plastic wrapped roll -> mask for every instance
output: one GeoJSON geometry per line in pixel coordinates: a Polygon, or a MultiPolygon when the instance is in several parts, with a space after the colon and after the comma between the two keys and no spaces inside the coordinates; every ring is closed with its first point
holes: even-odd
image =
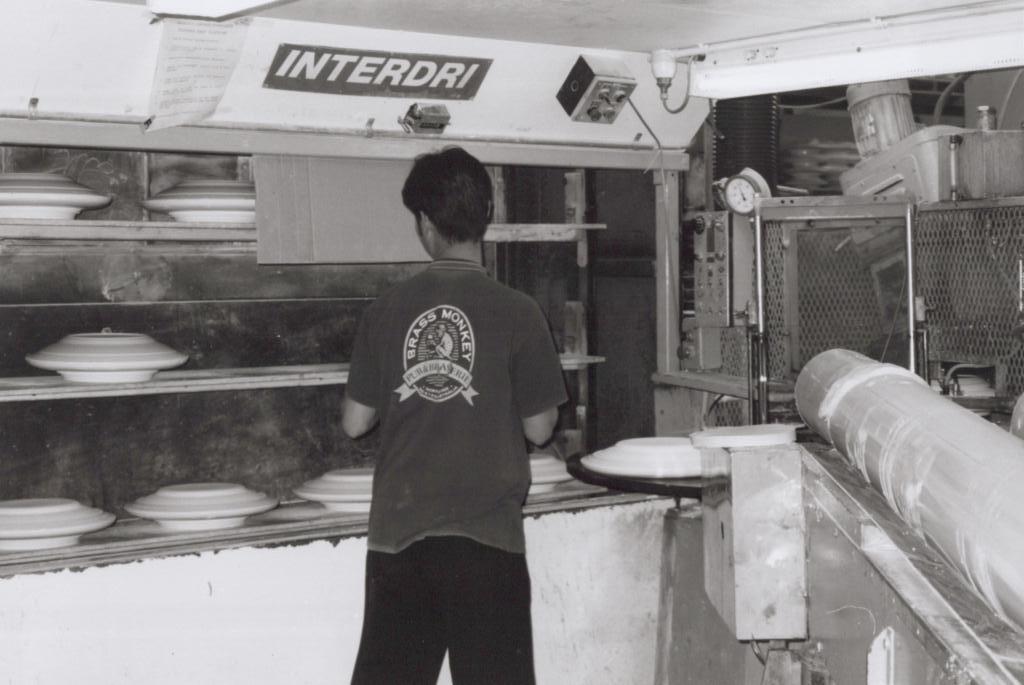
{"type": "Polygon", "coordinates": [[[1024,549],[1019,532],[1024,529],[1024,441],[934,392],[918,377],[901,368],[877,362],[855,352],[840,349],[823,352],[809,361],[796,380],[797,407],[806,423],[832,442],[864,475],[908,525],[934,545],[998,614],[1024,627],[1024,549]]]}

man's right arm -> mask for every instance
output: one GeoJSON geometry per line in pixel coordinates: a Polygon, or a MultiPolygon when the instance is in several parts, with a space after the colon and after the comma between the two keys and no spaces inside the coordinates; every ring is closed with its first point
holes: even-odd
{"type": "Polygon", "coordinates": [[[342,429],[349,438],[358,438],[371,430],[377,424],[377,409],[361,403],[346,396],[343,403],[342,429]]]}
{"type": "Polygon", "coordinates": [[[540,446],[547,442],[551,437],[558,418],[558,407],[552,407],[552,408],[521,420],[525,436],[534,445],[540,446]]]}

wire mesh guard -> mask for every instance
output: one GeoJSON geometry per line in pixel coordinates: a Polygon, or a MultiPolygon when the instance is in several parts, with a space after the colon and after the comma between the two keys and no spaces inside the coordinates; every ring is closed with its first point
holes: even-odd
{"type": "MultiPolygon", "coordinates": [[[[804,364],[818,353],[833,348],[851,349],[878,360],[903,366],[907,363],[905,228],[901,223],[824,230],[799,229],[786,232],[780,222],[765,223],[765,304],[770,376],[774,379],[794,378],[804,364]],[[788,258],[795,248],[796,260],[788,258]]],[[[1024,392],[1024,347],[1013,329],[1024,330],[1024,316],[1020,311],[1018,274],[1024,259],[1024,197],[987,207],[959,208],[953,205],[933,205],[917,213],[914,228],[916,294],[923,297],[928,308],[929,360],[935,369],[961,362],[995,367],[996,391],[1012,397],[1024,392]]],[[[748,365],[746,332],[740,327],[722,331],[722,372],[733,375],[746,376],[748,365]]],[[[712,411],[708,421],[723,426],[744,422],[737,406],[727,404],[712,411]]]]}
{"type": "Polygon", "coordinates": [[[915,228],[915,251],[918,294],[924,296],[928,308],[929,360],[933,362],[968,363],[995,366],[996,389],[1001,394],[1014,396],[1024,391],[1024,350],[1012,330],[1019,323],[1018,278],[1020,260],[1024,259],[1024,198],[1019,198],[1020,204],[1002,204],[990,207],[962,209],[952,208],[919,213],[915,228]]]}

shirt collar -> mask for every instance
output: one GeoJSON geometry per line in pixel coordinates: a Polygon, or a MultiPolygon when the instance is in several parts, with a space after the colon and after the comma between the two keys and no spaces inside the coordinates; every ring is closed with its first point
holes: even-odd
{"type": "Polygon", "coordinates": [[[436,269],[443,270],[470,271],[474,271],[482,273],[486,273],[486,269],[481,265],[472,261],[459,259],[443,258],[431,262],[427,268],[432,271],[436,269]]]}

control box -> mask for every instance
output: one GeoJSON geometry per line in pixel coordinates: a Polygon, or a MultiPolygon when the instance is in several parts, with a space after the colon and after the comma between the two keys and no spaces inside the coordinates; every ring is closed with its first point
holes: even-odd
{"type": "Polygon", "coordinates": [[[729,212],[706,212],[695,214],[692,218],[694,253],[694,300],[695,322],[698,327],[730,327],[733,323],[733,300],[731,272],[731,229],[729,212]]]}
{"type": "Polygon", "coordinates": [[[566,78],[556,96],[566,113],[575,121],[610,124],[614,122],[636,86],[636,81],[624,63],[613,58],[581,55],[566,78]]]}

